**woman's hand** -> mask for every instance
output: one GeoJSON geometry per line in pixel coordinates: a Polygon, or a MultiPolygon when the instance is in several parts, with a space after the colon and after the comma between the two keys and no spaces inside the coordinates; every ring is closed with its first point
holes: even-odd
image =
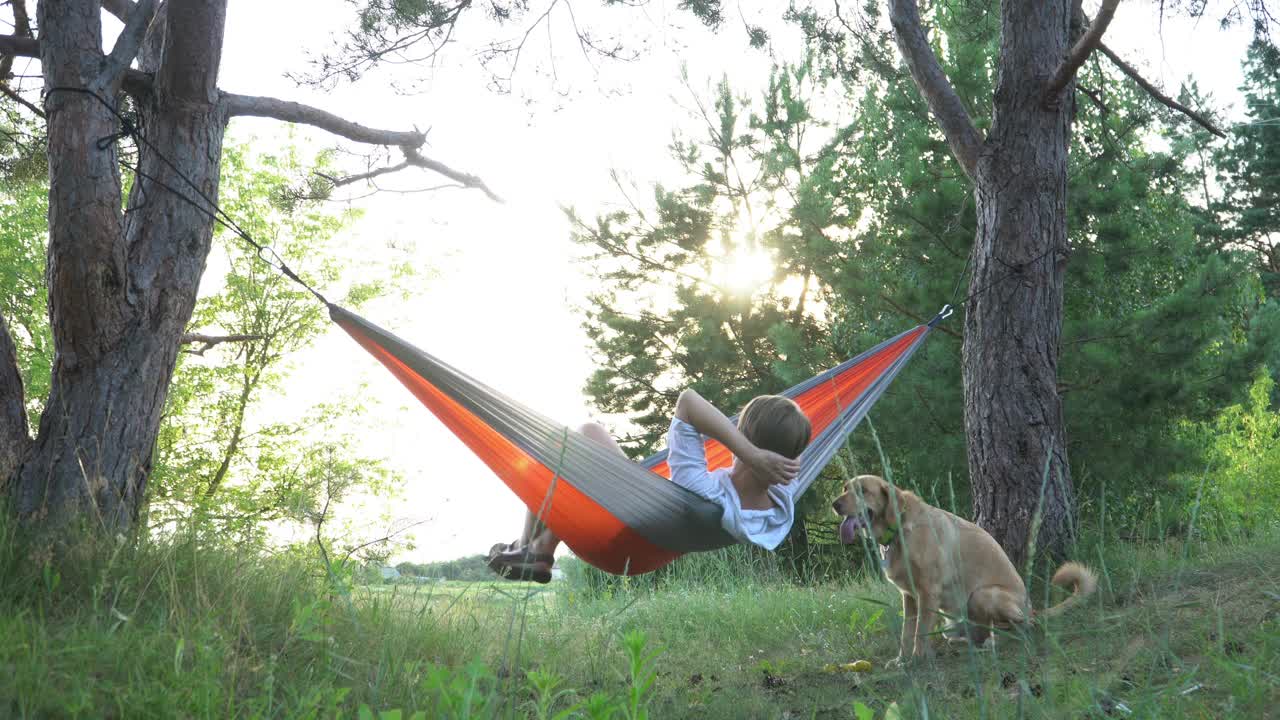
{"type": "Polygon", "coordinates": [[[791,459],[774,452],[756,447],[746,460],[756,478],[769,485],[782,485],[789,484],[798,476],[801,465],[799,459],[791,459]]]}

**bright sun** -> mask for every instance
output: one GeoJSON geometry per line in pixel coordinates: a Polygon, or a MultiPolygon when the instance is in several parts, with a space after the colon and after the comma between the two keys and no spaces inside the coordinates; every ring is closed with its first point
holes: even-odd
{"type": "Polygon", "coordinates": [[[775,271],[775,264],[771,253],[758,247],[749,248],[744,244],[728,255],[718,258],[713,266],[713,282],[735,295],[752,295],[772,278],[775,271]]]}

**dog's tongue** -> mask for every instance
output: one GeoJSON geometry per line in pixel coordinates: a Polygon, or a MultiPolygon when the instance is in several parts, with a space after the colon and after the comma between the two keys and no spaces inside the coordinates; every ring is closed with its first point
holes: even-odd
{"type": "Polygon", "coordinates": [[[856,534],[858,530],[865,526],[865,520],[860,516],[854,517],[846,517],[842,522],[840,526],[840,539],[843,544],[852,544],[856,542],[856,534]]]}

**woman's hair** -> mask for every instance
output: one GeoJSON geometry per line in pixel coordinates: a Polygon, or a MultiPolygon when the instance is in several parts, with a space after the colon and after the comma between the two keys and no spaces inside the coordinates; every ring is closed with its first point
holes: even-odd
{"type": "Polygon", "coordinates": [[[811,424],[798,405],[791,399],[778,395],[761,395],[751,400],[743,409],[739,416],[738,427],[745,437],[758,447],[791,458],[797,457],[808,444],[811,436],[811,424]]]}

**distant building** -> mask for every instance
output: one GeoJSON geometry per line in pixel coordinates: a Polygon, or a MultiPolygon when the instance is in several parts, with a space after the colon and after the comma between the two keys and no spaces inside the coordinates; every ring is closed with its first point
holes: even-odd
{"type": "Polygon", "coordinates": [[[383,566],[379,568],[381,576],[384,581],[397,579],[401,577],[400,572],[395,567],[383,566]]]}

